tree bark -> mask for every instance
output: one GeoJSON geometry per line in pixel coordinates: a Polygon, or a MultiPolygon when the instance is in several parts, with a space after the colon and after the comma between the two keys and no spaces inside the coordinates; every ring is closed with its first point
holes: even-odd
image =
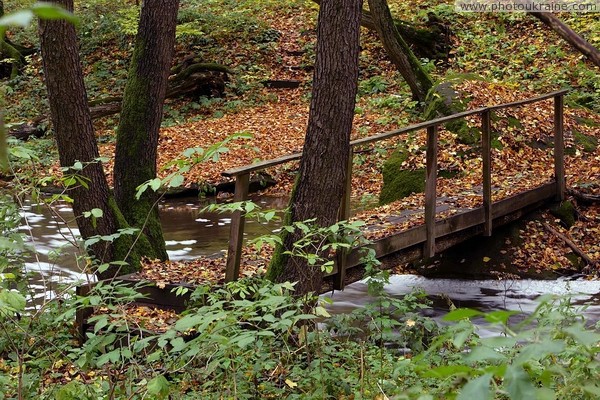
{"type": "MultiPolygon", "coordinates": [[[[316,58],[308,125],[297,184],[292,195],[289,218],[293,222],[315,218],[318,226],[325,227],[336,223],[343,195],[350,148],[349,144],[357,90],[360,16],[363,0],[322,0],[319,11],[317,33],[316,58]]],[[[322,273],[319,267],[308,265],[305,259],[295,257],[281,256],[285,249],[292,250],[295,242],[303,236],[296,230],[285,237],[283,247],[278,249],[280,257],[272,262],[269,272],[269,277],[278,281],[297,281],[296,294],[300,296],[310,292],[319,292],[322,280],[322,273]]]]}
{"type": "Polygon", "coordinates": [[[530,12],[529,14],[537,18],[550,28],[577,50],[584,55],[597,66],[600,67],[600,51],[576,33],[567,25],[551,13],[541,12],[530,12]]]}
{"type": "MultiPolygon", "coordinates": [[[[430,17],[430,23],[425,27],[419,27],[404,21],[393,19],[392,22],[404,41],[409,44],[415,54],[422,58],[441,60],[447,60],[452,46],[450,29],[443,23],[436,18],[432,21],[430,17]]],[[[361,26],[370,30],[376,32],[376,26],[372,12],[367,10],[363,9],[361,13],[361,26]]],[[[313,0],[314,3],[320,4],[322,0],[313,0]]]]}
{"type": "MultiPolygon", "coordinates": [[[[40,20],[40,39],[45,77],[49,102],[59,154],[61,167],[71,167],[78,161],[84,164],[82,171],[70,170],[71,173],[80,175],[86,182],[85,186],[80,184],[67,191],[73,200],[73,209],[80,232],[84,239],[96,235],[111,235],[117,230],[115,215],[110,205],[110,192],[101,163],[96,161],[99,156],[91,119],[87,105],[87,97],[84,85],[82,69],[78,54],[78,45],[74,26],[68,22],[60,20],[40,20]],[[103,212],[103,216],[97,220],[93,225],[91,219],[82,217],[83,212],[99,207],[103,212]]],[[[114,249],[112,243],[100,242],[92,247],[93,254],[101,261],[112,260],[114,249]]],[[[57,0],[56,3],[71,11],[73,10],[73,0],[57,0]]]]}
{"type": "Polygon", "coordinates": [[[397,30],[388,6],[386,0],[368,0],[370,10],[374,25],[380,39],[387,53],[391,60],[398,69],[410,88],[413,98],[419,101],[425,101],[429,91],[433,86],[433,81],[397,30]]]}
{"type": "Polygon", "coordinates": [[[115,156],[114,178],[115,186],[114,191],[117,204],[125,219],[130,225],[141,228],[149,240],[155,256],[163,260],[168,258],[166,251],[156,202],[157,194],[147,190],[139,200],[135,200],[136,188],[142,183],[156,177],[156,156],[159,131],[162,119],[162,112],[171,62],[174,50],[176,21],[179,0],[145,0],[142,4],[140,21],[123,100],[120,122],[117,131],[117,142],[115,156]]]}

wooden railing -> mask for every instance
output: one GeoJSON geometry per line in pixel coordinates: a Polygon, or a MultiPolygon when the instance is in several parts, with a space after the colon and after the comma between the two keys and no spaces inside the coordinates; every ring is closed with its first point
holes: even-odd
{"type": "MultiPolygon", "coordinates": [[[[483,205],[485,218],[484,227],[484,235],[490,236],[492,232],[492,221],[491,136],[491,113],[497,110],[539,102],[550,98],[554,98],[554,173],[556,185],[556,200],[564,200],[565,190],[563,124],[564,96],[569,90],[561,90],[524,100],[471,110],[419,123],[395,130],[355,140],[350,143],[350,154],[346,176],[345,191],[340,209],[339,220],[347,220],[350,214],[351,185],[354,147],[373,143],[392,138],[402,134],[427,129],[425,208],[426,243],[423,254],[428,258],[435,254],[435,229],[438,138],[438,126],[476,114],[481,115],[481,130],[483,170],[483,205]]],[[[245,201],[248,197],[250,173],[260,171],[270,167],[301,159],[302,152],[288,155],[228,170],[222,173],[223,176],[235,178],[235,187],[234,202],[245,201]]],[[[236,280],[239,276],[245,217],[241,211],[235,211],[231,220],[231,231],[227,257],[226,281],[236,280]]],[[[337,273],[334,280],[334,288],[342,289],[345,276],[345,257],[342,253],[337,259],[337,273]]]]}

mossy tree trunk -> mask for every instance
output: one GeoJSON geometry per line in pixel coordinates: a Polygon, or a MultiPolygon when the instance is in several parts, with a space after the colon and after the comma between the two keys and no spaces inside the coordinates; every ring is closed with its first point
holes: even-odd
{"type": "MultiPolygon", "coordinates": [[[[322,0],[318,18],[316,56],[312,96],[309,113],[309,119],[298,180],[292,196],[287,222],[302,221],[314,218],[319,226],[326,227],[336,223],[343,195],[349,152],[349,144],[357,90],[360,18],[363,0],[322,0]]],[[[293,244],[301,238],[302,234],[296,231],[285,236],[283,248],[278,249],[279,256],[274,258],[269,270],[269,277],[274,280],[298,282],[295,293],[300,296],[310,292],[318,292],[322,282],[322,273],[318,266],[308,265],[305,259],[291,256],[282,256],[285,250],[293,250],[293,244]]]]}
{"type": "MultiPolygon", "coordinates": [[[[78,185],[67,192],[74,199],[73,208],[81,235],[86,238],[96,235],[111,235],[117,230],[117,224],[113,209],[109,205],[111,196],[101,163],[96,161],[99,156],[92,123],[87,104],[87,97],[84,85],[82,69],[77,51],[78,45],[74,26],[70,23],[60,20],[40,20],[40,39],[48,97],[60,159],[61,167],[72,167],[78,160],[85,167],[80,171],[74,170],[70,172],[80,175],[85,181],[86,185],[78,185]],[[95,208],[101,209],[104,215],[93,224],[91,219],[82,217],[83,213],[95,208]]],[[[113,260],[114,248],[111,242],[101,242],[92,246],[93,254],[101,261],[113,260]]],[[[55,2],[72,12],[73,0],[59,0],[55,2]]]]}
{"type": "Polygon", "coordinates": [[[142,5],[139,27],[124,93],[120,121],[117,131],[114,176],[116,202],[126,221],[132,226],[141,228],[150,242],[153,254],[147,254],[163,260],[168,258],[166,251],[156,202],[157,194],[147,190],[139,200],[135,198],[136,188],[146,181],[156,177],[156,156],[163,105],[175,42],[176,20],[179,0],[145,0],[142,5]]]}
{"type": "Polygon", "coordinates": [[[380,39],[388,55],[410,88],[413,98],[422,102],[427,98],[427,95],[433,86],[433,80],[429,75],[400,34],[397,29],[390,11],[386,0],[368,0],[370,10],[374,25],[380,39]]]}
{"type": "MultiPolygon", "coordinates": [[[[120,163],[115,186],[119,188],[120,202],[110,192],[101,163],[97,161],[98,154],[79,56],[77,39],[74,27],[69,23],[59,20],[46,20],[40,22],[41,47],[52,120],[56,137],[61,166],[69,167],[80,161],[84,167],[81,171],[72,169],[87,182],[68,191],[74,201],[73,208],[81,235],[85,240],[95,235],[112,235],[122,228],[136,227],[143,228],[143,233],[136,235],[122,235],[113,242],[99,242],[92,246],[92,253],[101,262],[128,260],[129,267],[113,266],[98,274],[102,278],[107,278],[137,269],[141,255],[165,258],[164,242],[156,211],[144,208],[153,201],[149,196],[143,199],[139,207],[133,196],[123,195],[134,192],[139,183],[132,176],[144,181],[155,177],[157,135],[160,124],[162,103],[164,96],[166,76],[156,77],[156,69],[145,67],[150,60],[168,70],[174,41],[175,19],[178,4],[177,0],[160,1],[148,0],[143,3],[146,9],[142,11],[136,51],[132,64],[131,82],[126,90],[124,106],[128,111],[127,119],[119,126],[122,134],[118,140],[125,141],[126,146],[120,146],[120,163]],[[82,214],[95,208],[103,210],[103,216],[93,221],[82,214]],[[155,128],[155,136],[145,133],[155,128]],[[123,161],[124,155],[130,158],[129,163],[123,161]],[[158,31],[154,34],[149,32],[153,27],[158,31]],[[127,216],[139,212],[135,218],[127,216]],[[157,90],[152,84],[160,85],[157,90]],[[122,213],[121,206],[128,214],[122,213]],[[153,46],[161,48],[158,52],[153,46]]],[[[69,10],[73,11],[73,0],[59,0],[55,2],[69,10]]]]}
{"type": "MultiPolygon", "coordinates": [[[[24,65],[24,58],[17,48],[16,48],[2,35],[0,38],[0,60],[4,61],[6,59],[13,59],[9,66],[10,72],[7,73],[3,66],[0,76],[4,77],[8,76],[13,79],[17,74],[20,67],[24,65]]],[[[0,1],[0,17],[4,16],[4,6],[3,1],[0,1]]]]}

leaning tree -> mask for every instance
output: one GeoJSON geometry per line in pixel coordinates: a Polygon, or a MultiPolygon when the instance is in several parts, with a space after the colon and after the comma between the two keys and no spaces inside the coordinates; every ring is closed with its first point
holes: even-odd
{"type": "MultiPolygon", "coordinates": [[[[114,195],[110,190],[100,161],[84,85],[75,27],[66,21],[40,20],[40,41],[48,96],[61,167],[69,168],[66,173],[74,177],[76,184],[66,188],[73,201],[73,208],[81,235],[85,239],[100,235],[113,235],[114,241],[99,241],[90,246],[91,253],[101,262],[126,260],[130,264],[124,270],[122,266],[114,265],[98,274],[102,277],[110,277],[119,272],[135,269],[142,255],[164,259],[167,257],[155,203],[156,199],[152,193],[146,193],[137,201],[134,195],[135,187],[156,176],[156,150],[168,75],[174,47],[178,0],[145,0],[142,5],[138,30],[123,101],[121,118],[117,132],[117,149],[114,178],[114,195]],[[133,227],[139,229],[136,235],[119,234],[120,230],[133,227]],[[94,214],[86,214],[95,209],[94,214]]],[[[55,2],[68,10],[73,10],[73,0],[59,0],[55,2]]]]}

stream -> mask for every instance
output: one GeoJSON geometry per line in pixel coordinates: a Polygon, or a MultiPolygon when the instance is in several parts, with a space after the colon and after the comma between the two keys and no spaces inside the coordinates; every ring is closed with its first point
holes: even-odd
{"type": "MultiPolygon", "coordinates": [[[[484,311],[503,309],[520,311],[526,314],[532,312],[539,303],[535,300],[543,294],[570,295],[576,305],[587,305],[586,315],[593,321],[600,321],[600,281],[563,278],[551,280],[521,279],[464,279],[465,264],[455,264],[456,274],[445,274],[441,277],[427,277],[409,274],[392,276],[386,290],[393,296],[400,296],[421,287],[433,301],[433,307],[428,311],[428,315],[437,318],[448,312],[448,301],[441,301],[440,295],[446,295],[456,307],[469,307],[484,311]]],[[[26,259],[26,270],[32,274],[31,285],[39,297],[52,296],[55,283],[67,283],[86,278],[81,272],[77,254],[79,250],[72,244],[74,236],[78,234],[71,209],[66,203],[50,208],[27,202],[22,209],[23,224],[20,228],[29,238],[28,242],[35,251],[26,259]]],[[[226,215],[200,211],[208,202],[200,202],[196,199],[166,201],[160,205],[162,223],[168,252],[172,260],[190,259],[200,256],[217,255],[228,247],[230,220],[226,215]]],[[[369,300],[366,282],[356,282],[341,292],[325,294],[334,301],[328,307],[331,313],[344,313],[365,305],[369,300]]],[[[278,229],[278,223],[261,224],[247,220],[245,235],[253,237],[278,229]]],[[[283,209],[287,203],[287,199],[263,196],[252,199],[264,209],[283,209]]],[[[494,334],[487,328],[483,328],[483,334],[494,334]]],[[[466,243],[465,249],[473,248],[472,244],[466,243]]]]}

